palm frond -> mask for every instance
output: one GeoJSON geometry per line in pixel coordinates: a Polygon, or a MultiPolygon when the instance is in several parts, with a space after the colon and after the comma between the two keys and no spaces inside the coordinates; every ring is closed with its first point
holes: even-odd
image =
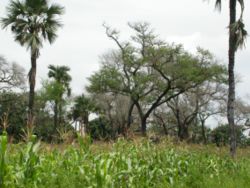
{"type": "Polygon", "coordinates": [[[24,1],[16,0],[12,0],[7,8],[8,13],[6,17],[1,19],[1,24],[3,28],[10,27],[12,32],[14,33],[15,39],[17,41],[23,46],[25,45],[27,48],[33,50],[37,48],[41,48],[44,41],[48,40],[50,44],[53,43],[57,37],[56,32],[58,28],[62,26],[61,22],[55,17],[63,14],[64,8],[60,6],[55,4],[49,5],[48,0],[22,0],[24,1]]]}
{"type": "Polygon", "coordinates": [[[240,19],[244,18],[243,17],[243,14],[245,6],[244,4],[244,0],[238,0],[239,3],[241,7],[241,14],[240,19]]]}
{"type": "Polygon", "coordinates": [[[231,32],[235,33],[236,37],[235,50],[241,49],[245,47],[245,43],[248,35],[247,31],[245,29],[245,25],[242,20],[243,19],[239,19],[239,20],[230,26],[231,32]]]}
{"type": "Polygon", "coordinates": [[[221,0],[216,0],[215,4],[215,8],[219,10],[220,11],[221,11],[222,5],[222,4],[221,0]]]}
{"type": "Polygon", "coordinates": [[[61,15],[64,14],[65,9],[59,5],[55,4],[52,4],[48,9],[46,12],[48,17],[51,18],[52,18],[57,15],[61,15]]]}

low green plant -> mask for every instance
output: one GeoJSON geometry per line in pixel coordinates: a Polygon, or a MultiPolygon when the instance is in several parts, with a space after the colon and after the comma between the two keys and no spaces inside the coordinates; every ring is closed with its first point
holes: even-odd
{"type": "Polygon", "coordinates": [[[93,149],[90,137],[82,137],[78,136],[78,143],[80,144],[75,147],[68,145],[68,148],[62,150],[56,149],[48,151],[40,148],[40,145],[34,140],[25,144],[15,146],[15,150],[6,150],[7,141],[1,142],[4,147],[1,147],[1,156],[4,154],[4,170],[1,170],[2,183],[1,187],[18,187],[22,188],[31,187],[45,188],[50,187],[57,188],[69,187],[76,188],[81,187],[112,188],[131,188],[138,188],[142,187],[146,188],[177,187],[185,188],[200,187],[221,187],[219,188],[236,187],[243,188],[247,187],[250,180],[250,161],[249,157],[242,157],[236,160],[207,151],[206,148],[190,151],[188,147],[183,146],[183,150],[163,143],[156,145],[149,142],[145,139],[137,142],[128,141],[120,139],[108,149],[103,149],[103,142],[101,145],[95,144],[93,149]]]}
{"type": "Polygon", "coordinates": [[[3,188],[5,187],[5,177],[7,172],[6,157],[7,142],[8,138],[7,140],[7,134],[5,130],[2,135],[0,137],[0,187],[3,188]]]}

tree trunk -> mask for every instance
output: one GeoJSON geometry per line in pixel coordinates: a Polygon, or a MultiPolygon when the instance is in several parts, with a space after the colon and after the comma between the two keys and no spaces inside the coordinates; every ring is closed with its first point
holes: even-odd
{"type": "Polygon", "coordinates": [[[148,114],[144,114],[140,105],[138,102],[139,101],[134,101],[134,103],[136,106],[138,110],[141,123],[141,130],[142,136],[146,136],[147,121],[147,119],[149,116],[148,114]]]}
{"type": "Polygon", "coordinates": [[[204,144],[207,144],[207,139],[205,129],[205,120],[201,120],[202,133],[203,141],[204,144]]]}
{"type": "Polygon", "coordinates": [[[146,132],[147,124],[146,125],[147,118],[146,117],[142,117],[141,120],[141,131],[143,136],[146,136],[146,132]]]}
{"type": "Polygon", "coordinates": [[[129,129],[131,125],[132,121],[132,114],[134,106],[134,102],[131,102],[129,107],[127,121],[127,129],[129,129]]]}
{"type": "Polygon", "coordinates": [[[232,157],[234,157],[236,153],[236,134],[234,118],[234,113],[235,93],[235,88],[234,69],[235,60],[236,42],[236,36],[234,32],[232,30],[232,24],[234,24],[236,20],[236,0],[230,0],[230,16],[229,35],[229,50],[228,55],[229,59],[228,68],[228,76],[229,74],[228,82],[229,86],[228,95],[227,114],[228,121],[230,129],[230,153],[232,157]]]}
{"type": "Polygon", "coordinates": [[[168,130],[165,123],[163,121],[162,124],[165,136],[166,135],[168,135],[168,130]]]}
{"type": "Polygon", "coordinates": [[[60,98],[60,102],[58,104],[58,126],[61,127],[62,119],[62,95],[60,98]]]}
{"type": "Polygon", "coordinates": [[[178,137],[182,142],[184,139],[184,127],[182,121],[181,123],[180,111],[181,110],[177,109],[175,114],[177,122],[178,128],[178,137]]]}
{"type": "Polygon", "coordinates": [[[54,109],[54,133],[55,133],[58,126],[58,103],[56,99],[54,109]]]}
{"type": "Polygon", "coordinates": [[[88,135],[90,133],[89,126],[89,114],[87,111],[85,115],[84,113],[83,119],[85,128],[85,131],[88,135]]]}
{"type": "Polygon", "coordinates": [[[189,136],[188,126],[184,124],[179,124],[181,125],[177,127],[179,127],[178,135],[181,141],[186,140],[190,137],[189,136]]]}
{"type": "Polygon", "coordinates": [[[75,131],[77,131],[77,121],[75,121],[75,131]]]}
{"type": "Polygon", "coordinates": [[[29,75],[29,83],[30,87],[29,96],[29,103],[28,108],[29,106],[28,113],[28,120],[30,124],[32,124],[34,119],[34,108],[35,92],[36,76],[36,64],[37,56],[38,52],[36,50],[35,52],[31,52],[31,67],[28,77],[29,75]]]}

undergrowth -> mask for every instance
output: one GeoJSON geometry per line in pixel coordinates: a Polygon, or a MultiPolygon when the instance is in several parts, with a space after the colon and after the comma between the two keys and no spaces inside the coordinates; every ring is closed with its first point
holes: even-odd
{"type": "Polygon", "coordinates": [[[78,138],[79,146],[68,146],[63,149],[53,149],[49,151],[33,140],[25,144],[7,146],[7,135],[0,136],[0,171],[0,187],[3,188],[7,187],[30,188],[42,187],[47,188],[62,188],[66,187],[77,188],[81,187],[114,188],[122,187],[126,188],[155,187],[173,187],[188,188],[192,187],[213,188],[248,187],[250,180],[250,159],[246,157],[242,157],[236,160],[233,160],[225,155],[220,155],[215,152],[210,152],[201,147],[193,150],[188,146],[181,149],[172,145],[165,144],[155,145],[145,140],[142,140],[136,143],[122,140],[108,146],[107,149],[102,149],[102,145],[92,147],[89,139],[78,138]]]}

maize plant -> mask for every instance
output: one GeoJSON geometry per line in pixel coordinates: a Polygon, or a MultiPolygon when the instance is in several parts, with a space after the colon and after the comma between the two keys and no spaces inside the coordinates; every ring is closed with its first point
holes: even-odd
{"type": "Polygon", "coordinates": [[[0,136],[0,187],[3,188],[5,187],[5,182],[4,182],[7,171],[6,161],[6,157],[5,154],[6,156],[7,142],[7,134],[4,130],[3,135],[0,136]]]}
{"type": "Polygon", "coordinates": [[[107,149],[102,148],[102,145],[93,145],[89,139],[78,137],[79,145],[72,146],[68,145],[64,150],[54,149],[48,150],[41,148],[41,145],[34,140],[27,143],[10,146],[13,148],[7,150],[7,136],[2,134],[1,139],[0,158],[1,162],[0,171],[0,188],[9,187],[27,188],[32,187],[38,188],[57,187],[71,187],[76,188],[81,187],[104,188],[140,188],[193,187],[220,187],[218,188],[236,187],[247,188],[250,181],[250,161],[249,157],[243,157],[235,161],[230,158],[216,154],[210,153],[205,150],[195,151],[181,150],[167,144],[159,146],[150,143],[146,141],[136,143],[120,140],[107,149]]]}

